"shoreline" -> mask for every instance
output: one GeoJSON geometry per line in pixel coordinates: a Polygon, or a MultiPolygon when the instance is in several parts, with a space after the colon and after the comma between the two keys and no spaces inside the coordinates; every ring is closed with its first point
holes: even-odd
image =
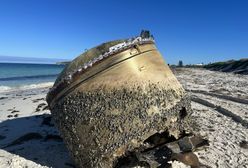
{"type": "Polygon", "coordinates": [[[2,94],[6,94],[14,92],[23,92],[31,90],[47,89],[49,89],[53,86],[54,82],[41,82],[43,83],[31,84],[16,86],[5,86],[1,85],[0,88],[0,97],[1,95],[2,94]]]}

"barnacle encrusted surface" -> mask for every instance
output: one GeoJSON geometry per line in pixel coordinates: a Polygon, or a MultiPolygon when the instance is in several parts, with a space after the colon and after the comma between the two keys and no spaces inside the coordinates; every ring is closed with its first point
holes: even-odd
{"type": "Polygon", "coordinates": [[[60,100],[53,109],[53,116],[64,138],[66,143],[73,155],[77,164],[81,167],[113,167],[117,159],[129,151],[132,151],[142,146],[144,141],[150,136],[158,132],[162,132],[166,130],[173,136],[178,137],[182,132],[188,128],[187,124],[188,116],[183,115],[181,111],[186,111],[189,115],[191,111],[189,99],[185,93],[178,93],[171,89],[169,90],[160,88],[153,84],[151,84],[144,90],[139,87],[135,87],[128,89],[123,88],[109,91],[103,89],[95,90],[91,92],[74,92],[60,100]],[[179,100],[175,103],[175,98],[179,100]]]}

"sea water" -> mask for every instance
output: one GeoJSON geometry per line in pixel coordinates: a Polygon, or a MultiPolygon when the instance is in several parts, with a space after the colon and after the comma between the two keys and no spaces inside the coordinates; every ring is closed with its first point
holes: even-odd
{"type": "Polygon", "coordinates": [[[52,85],[54,82],[59,73],[63,70],[64,66],[65,65],[47,64],[36,64],[16,63],[0,63],[0,92],[9,90],[15,88],[15,89],[20,88],[34,88],[40,86],[52,85]]]}

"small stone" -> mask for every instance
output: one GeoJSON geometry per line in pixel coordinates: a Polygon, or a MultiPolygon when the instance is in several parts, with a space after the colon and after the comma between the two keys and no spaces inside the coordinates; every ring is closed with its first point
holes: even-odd
{"type": "Polygon", "coordinates": [[[239,144],[241,148],[248,149],[248,142],[244,140],[239,143],[239,144]]]}

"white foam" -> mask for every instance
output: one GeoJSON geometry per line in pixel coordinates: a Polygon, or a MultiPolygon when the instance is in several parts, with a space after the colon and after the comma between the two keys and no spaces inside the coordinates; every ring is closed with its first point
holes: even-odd
{"type": "Polygon", "coordinates": [[[7,86],[2,86],[1,84],[0,88],[0,92],[5,92],[11,90],[11,87],[7,86]]]}
{"type": "Polygon", "coordinates": [[[4,86],[0,85],[0,93],[5,92],[20,90],[36,89],[41,88],[52,87],[54,83],[55,82],[43,82],[45,83],[33,84],[26,85],[16,86],[11,87],[9,86],[4,86]]]}
{"type": "Polygon", "coordinates": [[[54,82],[44,82],[46,83],[33,84],[21,86],[20,85],[19,89],[34,89],[38,88],[51,87],[53,86],[54,82]]]}

